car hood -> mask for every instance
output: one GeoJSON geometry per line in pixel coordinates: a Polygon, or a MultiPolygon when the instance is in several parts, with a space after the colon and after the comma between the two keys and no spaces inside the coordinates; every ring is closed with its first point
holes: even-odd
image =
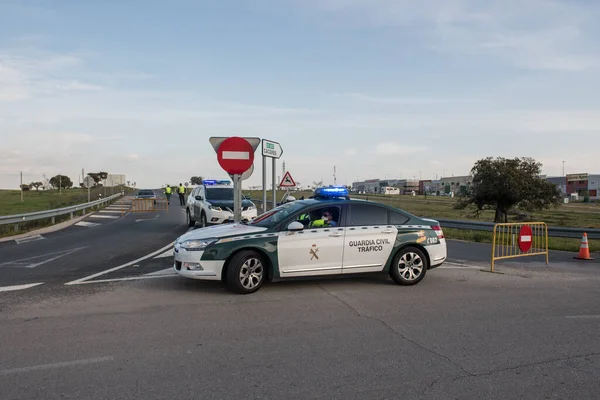
{"type": "MultiPolygon", "coordinates": [[[[234,201],[232,200],[207,200],[211,205],[215,207],[219,207],[224,209],[228,208],[232,210],[233,210],[234,206],[234,201]]],[[[242,203],[242,207],[247,207],[254,206],[253,202],[249,200],[243,200],[242,203]]]]}
{"type": "Polygon", "coordinates": [[[230,223],[221,225],[211,226],[194,230],[187,233],[179,237],[177,241],[182,242],[187,240],[191,240],[213,238],[220,238],[229,236],[246,235],[254,234],[266,231],[268,228],[251,226],[244,224],[230,223]]]}

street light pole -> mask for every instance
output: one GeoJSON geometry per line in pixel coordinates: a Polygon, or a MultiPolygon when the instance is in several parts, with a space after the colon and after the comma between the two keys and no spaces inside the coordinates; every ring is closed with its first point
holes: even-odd
{"type": "Polygon", "coordinates": [[[565,169],[565,162],[563,159],[562,164],[562,170],[563,178],[564,182],[565,194],[567,194],[567,184],[565,172],[564,167],[565,169]]]}

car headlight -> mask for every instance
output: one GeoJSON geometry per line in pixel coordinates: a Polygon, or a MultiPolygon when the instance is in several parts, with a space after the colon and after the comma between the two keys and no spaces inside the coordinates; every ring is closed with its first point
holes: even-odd
{"type": "Polygon", "coordinates": [[[221,207],[217,207],[215,206],[209,205],[209,209],[217,211],[222,211],[221,207]]]}
{"type": "Polygon", "coordinates": [[[255,210],[257,208],[254,206],[250,206],[246,209],[249,211],[255,210]]]}
{"type": "Polygon", "coordinates": [[[197,239],[187,240],[181,243],[180,247],[188,251],[200,251],[204,250],[207,246],[216,241],[217,241],[217,239],[211,238],[209,239],[197,239]]]}

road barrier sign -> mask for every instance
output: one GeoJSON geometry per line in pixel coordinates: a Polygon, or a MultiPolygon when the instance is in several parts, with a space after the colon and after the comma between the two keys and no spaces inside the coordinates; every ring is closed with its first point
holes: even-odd
{"type": "Polygon", "coordinates": [[[169,206],[166,198],[149,199],[139,198],[134,198],[131,202],[131,208],[127,211],[134,212],[145,212],[168,211],[169,206]]]}
{"type": "Polygon", "coordinates": [[[525,225],[520,228],[518,239],[518,243],[520,251],[525,253],[529,251],[532,245],[532,237],[533,233],[531,228],[529,225],[525,225]]]}
{"type": "Polygon", "coordinates": [[[279,185],[281,187],[294,187],[297,185],[296,184],[291,175],[289,171],[287,171],[284,176],[279,185]]]}
{"type": "Polygon", "coordinates": [[[252,167],[254,160],[254,150],[251,144],[246,139],[239,137],[230,137],[221,143],[218,148],[217,155],[218,161],[221,167],[228,173],[234,175],[241,175],[252,167]]]}
{"type": "Polygon", "coordinates": [[[548,228],[546,223],[542,222],[530,222],[528,223],[503,223],[495,224],[493,230],[492,247],[491,268],[488,272],[495,272],[495,261],[504,259],[508,259],[528,256],[545,255],[546,264],[549,264],[548,237],[548,228]]]}

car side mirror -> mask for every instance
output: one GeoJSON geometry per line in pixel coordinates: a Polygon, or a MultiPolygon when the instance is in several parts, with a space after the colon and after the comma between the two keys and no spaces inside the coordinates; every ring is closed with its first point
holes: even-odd
{"type": "Polygon", "coordinates": [[[195,199],[199,201],[202,201],[203,200],[202,196],[198,195],[194,197],[196,198],[195,199]]]}
{"type": "Polygon", "coordinates": [[[297,221],[294,221],[289,224],[287,228],[290,231],[300,231],[304,229],[304,225],[301,223],[297,221]]]}

